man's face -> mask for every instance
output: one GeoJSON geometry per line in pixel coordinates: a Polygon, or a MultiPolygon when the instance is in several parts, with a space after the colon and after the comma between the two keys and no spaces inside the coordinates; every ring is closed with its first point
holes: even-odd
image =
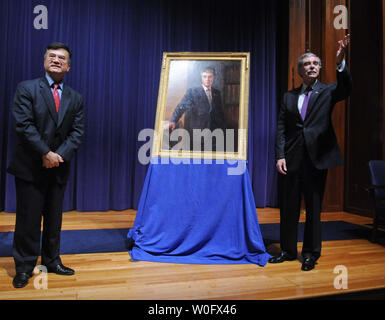
{"type": "Polygon", "coordinates": [[[69,59],[69,53],[64,49],[49,49],[46,53],[44,61],[44,68],[49,75],[63,75],[67,72],[68,72],[70,68],[69,59]]]}
{"type": "Polygon", "coordinates": [[[205,87],[210,88],[214,80],[214,73],[210,72],[203,72],[202,75],[202,83],[205,87]]]}
{"type": "Polygon", "coordinates": [[[318,78],[320,70],[319,59],[316,57],[307,57],[303,59],[303,64],[301,68],[299,70],[299,74],[303,79],[305,83],[312,83],[318,78]]]}

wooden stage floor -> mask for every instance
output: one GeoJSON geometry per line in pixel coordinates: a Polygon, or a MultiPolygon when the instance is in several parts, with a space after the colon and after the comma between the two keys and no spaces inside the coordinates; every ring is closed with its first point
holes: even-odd
{"type": "MultiPolygon", "coordinates": [[[[75,269],[77,274],[68,277],[48,274],[47,289],[35,289],[34,284],[35,276],[31,278],[27,287],[20,289],[13,289],[12,280],[15,273],[12,257],[0,257],[0,300],[11,299],[24,300],[39,299],[100,300],[121,299],[144,300],[238,300],[293,299],[328,297],[332,295],[339,297],[345,294],[385,288],[385,243],[375,244],[363,239],[358,240],[324,241],[322,255],[315,269],[308,272],[301,271],[301,264],[299,260],[277,264],[268,264],[264,267],[253,265],[198,265],[148,262],[132,262],[127,252],[88,254],[70,254],[61,256],[64,264],[75,269]],[[336,289],[334,285],[336,277],[342,274],[334,273],[336,266],[344,266],[347,273],[347,288],[336,289]]],[[[132,227],[135,218],[136,210],[114,212],[68,212],[63,215],[63,230],[86,229],[125,228],[132,227]]],[[[372,219],[342,212],[323,213],[322,218],[325,222],[339,220],[361,225],[371,224],[372,219]]],[[[279,213],[276,208],[257,209],[259,223],[279,223],[279,213]]],[[[15,214],[0,213],[0,232],[13,231],[15,214]]],[[[273,254],[279,251],[279,244],[273,244],[266,249],[273,254]]],[[[300,253],[302,243],[298,243],[300,253]]],[[[305,216],[301,213],[301,222],[305,216]]]]}

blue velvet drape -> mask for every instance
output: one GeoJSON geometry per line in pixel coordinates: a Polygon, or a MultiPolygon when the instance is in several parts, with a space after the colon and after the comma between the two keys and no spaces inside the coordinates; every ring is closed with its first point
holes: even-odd
{"type": "Polygon", "coordinates": [[[137,160],[137,151],[144,142],[138,142],[137,136],[141,129],[154,127],[162,55],[163,51],[249,51],[251,55],[248,170],[250,174],[257,207],[276,206],[276,174],[274,168],[274,141],[276,121],[277,70],[276,66],[277,16],[279,0],[244,0],[236,1],[214,0],[80,0],[2,0],[0,15],[0,59],[1,63],[0,80],[0,211],[15,212],[14,178],[5,172],[14,147],[15,137],[10,110],[16,85],[20,81],[43,76],[43,57],[45,45],[53,41],[60,41],[69,45],[73,52],[71,68],[65,79],[68,84],[83,94],[85,103],[86,125],[86,135],[84,143],[72,162],[71,175],[65,198],[64,210],[95,211],[137,208],[147,168],[137,160]],[[37,5],[45,5],[48,10],[48,29],[35,29],[33,22],[37,15],[32,12],[37,5]]]}

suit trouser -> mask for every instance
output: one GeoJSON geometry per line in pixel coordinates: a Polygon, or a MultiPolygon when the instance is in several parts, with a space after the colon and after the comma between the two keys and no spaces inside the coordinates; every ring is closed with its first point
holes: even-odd
{"type": "Polygon", "coordinates": [[[327,175],[327,169],[320,170],[314,167],[305,150],[298,169],[293,172],[288,172],[287,175],[280,175],[281,182],[280,213],[281,222],[280,227],[280,235],[281,249],[287,252],[293,257],[297,256],[298,224],[301,207],[301,195],[303,195],[306,209],[306,218],[302,251],[303,257],[309,256],[317,260],[321,253],[321,217],[322,205],[327,175]]]}
{"type": "Polygon", "coordinates": [[[53,175],[43,182],[40,183],[28,182],[15,177],[16,187],[16,198],[17,202],[16,215],[16,221],[13,245],[13,255],[17,272],[32,272],[36,264],[40,251],[41,223],[42,215],[43,217],[43,227],[41,253],[41,258],[42,264],[48,267],[52,267],[62,262],[59,255],[60,247],[60,238],[62,219],[62,205],[64,197],[65,185],[58,184],[53,175]]]}

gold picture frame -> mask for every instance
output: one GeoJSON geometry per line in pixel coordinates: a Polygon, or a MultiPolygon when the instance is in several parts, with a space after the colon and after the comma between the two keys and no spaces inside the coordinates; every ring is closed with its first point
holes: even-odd
{"type": "Polygon", "coordinates": [[[220,159],[247,160],[247,143],[248,125],[250,52],[244,52],[220,53],[216,52],[164,52],[163,56],[155,125],[155,135],[152,148],[152,157],[220,159]],[[209,132],[208,128],[215,138],[211,137],[214,147],[210,144],[202,149],[193,148],[194,142],[202,143],[202,137],[195,141],[195,132],[209,132]],[[207,95],[206,106],[202,106],[196,101],[204,101],[203,95],[206,89],[204,79],[206,75],[212,76],[211,91],[207,95]],[[222,134],[216,135],[218,130],[214,131],[215,125],[226,130],[222,130],[225,141],[222,148],[217,146],[222,142],[222,134]],[[187,140],[180,136],[180,132],[186,132],[187,140]],[[177,121],[173,121],[178,115],[183,114],[177,121]],[[178,140],[169,139],[174,136],[178,136],[178,140]],[[197,92],[203,96],[194,97],[197,92]],[[170,145],[170,140],[174,141],[174,146],[170,145]],[[186,130],[175,130],[175,127],[186,130]],[[186,141],[187,147],[182,147],[186,141]]]}

